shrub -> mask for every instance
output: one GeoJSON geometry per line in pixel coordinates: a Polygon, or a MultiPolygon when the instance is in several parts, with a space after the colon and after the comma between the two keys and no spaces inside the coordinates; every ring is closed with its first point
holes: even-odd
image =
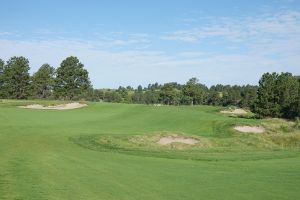
{"type": "Polygon", "coordinates": [[[293,126],[297,129],[300,129],[300,119],[298,116],[295,120],[295,125],[293,126]]]}

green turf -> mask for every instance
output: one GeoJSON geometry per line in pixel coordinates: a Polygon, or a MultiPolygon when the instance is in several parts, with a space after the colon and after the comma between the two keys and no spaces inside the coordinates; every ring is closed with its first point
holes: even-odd
{"type": "MultiPolygon", "coordinates": [[[[230,117],[219,113],[220,108],[205,106],[184,106],[180,107],[166,106],[157,107],[153,106],[97,103],[90,103],[88,107],[72,110],[34,110],[17,108],[16,105],[30,104],[34,101],[1,101],[0,106],[0,199],[107,199],[112,200],[173,199],[300,199],[300,171],[299,132],[290,127],[288,122],[272,120],[261,120],[230,117]],[[203,147],[178,146],[161,147],[156,144],[150,144],[152,135],[175,133],[193,136],[208,144],[203,147]],[[263,136],[238,134],[231,128],[236,124],[261,124],[268,127],[268,133],[263,136]],[[141,136],[150,138],[147,144],[131,144],[129,139],[141,136]],[[103,141],[110,141],[104,145],[103,141]]],[[[44,104],[51,104],[56,102],[43,101],[44,104]]]]}

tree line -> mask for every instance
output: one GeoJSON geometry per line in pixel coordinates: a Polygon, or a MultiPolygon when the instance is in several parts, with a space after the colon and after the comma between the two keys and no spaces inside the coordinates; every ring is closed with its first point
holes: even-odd
{"type": "Polygon", "coordinates": [[[252,85],[235,86],[218,84],[210,87],[200,83],[197,78],[191,78],[184,84],[173,82],[161,84],[156,83],[150,84],[146,87],[139,85],[136,89],[130,86],[124,87],[121,86],[117,89],[93,89],[90,81],[88,72],[84,67],[77,57],[70,56],[61,62],[60,66],[56,69],[48,64],[43,64],[31,77],[29,73],[30,68],[28,59],[21,57],[12,57],[6,62],[0,59],[0,98],[13,99],[50,99],[99,101],[121,103],[150,104],[177,105],[205,105],[228,106],[236,106],[250,109],[260,117],[275,117],[294,118],[300,116],[300,79],[290,73],[265,73],[261,78],[258,86],[252,85]]]}
{"type": "Polygon", "coordinates": [[[89,78],[88,72],[78,58],[71,56],[62,61],[61,65],[56,69],[48,64],[43,64],[31,77],[29,73],[30,68],[28,59],[21,57],[11,57],[6,63],[0,59],[0,98],[17,99],[26,99],[30,98],[43,99],[59,99],[66,100],[83,99],[87,97],[92,88],[89,78]]]}
{"type": "Polygon", "coordinates": [[[242,107],[251,107],[257,96],[257,86],[248,85],[244,86],[217,85],[209,88],[202,84],[200,84],[196,78],[192,78],[185,84],[181,84],[174,82],[162,84],[154,83],[155,84],[150,84],[146,87],[139,86],[135,89],[129,86],[125,87],[120,86],[118,89],[94,89],[95,100],[99,99],[108,102],[125,103],[148,104],[180,105],[209,105],[228,106],[230,105],[242,107]]]}

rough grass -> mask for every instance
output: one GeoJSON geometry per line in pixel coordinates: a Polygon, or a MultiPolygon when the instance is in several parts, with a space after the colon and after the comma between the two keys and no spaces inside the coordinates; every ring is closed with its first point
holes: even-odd
{"type": "Polygon", "coordinates": [[[6,100],[0,102],[0,199],[108,199],[112,200],[129,199],[277,199],[298,199],[300,193],[298,189],[300,180],[299,130],[295,129],[293,122],[275,119],[262,120],[231,117],[220,114],[221,108],[205,106],[184,106],[180,107],[166,106],[156,107],[152,106],[97,103],[90,103],[88,107],[72,110],[59,111],[55,110],[40,110],[20,109],[15,106],[37,103],[45,105],[63,103],[55,101],[14,101],[6,100]],[[198,138],[203,142],[194,147],[178,144],[162,147],[153,142],[162,134],[177,133],[198,138]],[[250,134],[240,134],[232,129],[235,125],[260,125],[265,127],[267,131],[264,135],[250,134]]]}
{"type": "MultiPolygon", "coordinates": [[[[247,134],[243,133],[241,134],[237,133],[227,137],[209,137],[205,136],[189,135],[181,133],[174,133],[180,136],[193,138],[198,140],[199,143],[192,145],[178,143],[174,143],[163,146],[157,143],[160,138],[174,134],[166,132],[142,134],[140,135],[129,135],[119,134],[107,135],[103,134],[95,135],[88,135],[69,138],[71,141],[85,148],[98,151],[123,153],[143,156],[166,157],[166,153],[170,157],[175,158],[186,159],[201,160],[203,153],[206,153],[206,159],[211,155],[213,160],[215,160],[215,153],[225,153],[229,152],[242,153],[255,153],[258,151],[273,152],[293,150],[297,152],[300,146],[300,134],[291,127],[291,132],[281,131],[281,127],[280,125],[276,133],[274,127],[264,134],[247,134]]],[[[244,161],[248,157],[243,157],[244,161]]],[[[220,159],[228,159],[226,157],[220,159]]]]}

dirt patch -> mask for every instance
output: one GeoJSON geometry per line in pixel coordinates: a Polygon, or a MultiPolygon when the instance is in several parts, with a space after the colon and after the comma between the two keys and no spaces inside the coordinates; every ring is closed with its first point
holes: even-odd
{"type": "Polygon", "coordinates": [[[64,110],[80,108],[87,106],[87,104],[83,104],[75,102],[73,103],[63,104],[51,106],[44,106],[39,104],[35,104],[24,106],[19,106],[20,108],[35,109],[41,109],[58,110],[64,110]]]}
{"type": "Polygon", "coordinates": [[[193,139],[195,138],[190,138],[177,135],[169,135],[167,136],[161,137],[157,143],[161,145],[167,145],[173,143],[181,143],[185,144],[192,145],[199,143],[199,140],[193,139]]]}
{"type": "Polygon", "coordinates": [[[233,110],[229,110],[221,111],[221,113],[229,114],[233,114],[240,115],[247,114],[248,112],[242,109],[235,109],[233,110]]]}
{"type": "Polygon", "coordinates": [[[234,129],[240,132],[247,133],[261,133],[265,132],[265,129],[263,127],[255,126],[238,126],[234,127],[234,129]]]}

